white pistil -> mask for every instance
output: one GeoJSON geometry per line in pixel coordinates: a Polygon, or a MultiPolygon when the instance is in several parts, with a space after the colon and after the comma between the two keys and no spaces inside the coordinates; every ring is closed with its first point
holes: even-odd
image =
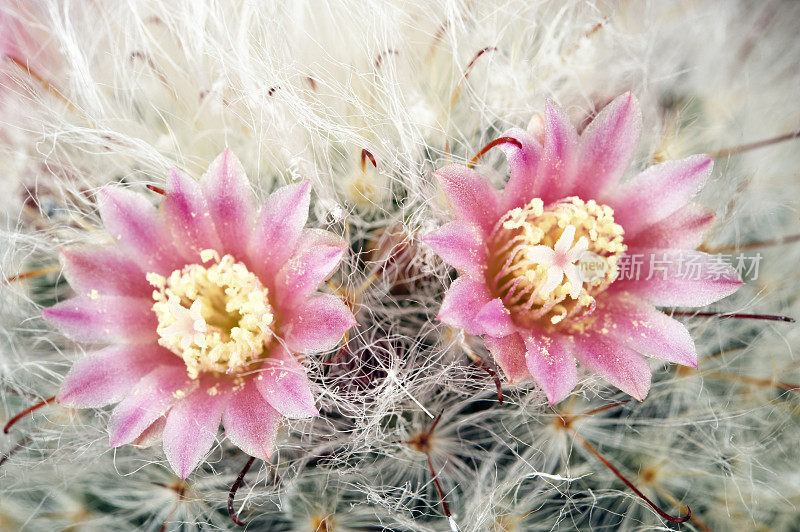
{"type": "Polygon", "coordinates": [[[612,209],[607,206],[569,196],[544,208],[541,199],[534,199],[526,206],[510,210],[495,225],[489,241],[490,265],[487,274],[494,292],[518,320],[529,325],[544,319],[550,324],[582,319],[594,309],[594,297],[608,287],[616,278],[618,271],[617,262],[628,247],[623,243],[623,228],[614,222],[612,209]],[[588,250],[600,256],[607,266],[602,275],[587,280],[581,277],[579,262],[588,250]]]}
{"type": "Polygon", "coordinates": [[[189,309],[182,306],[179,298],[173,296],[168,298],[167,304],[170,312],[175,321],[172,325],[163,328],[160,333],[163,338],[168,339],[171,343],[177,339],[181,349],[186,349],[193,343],[201,347],[206,347],[206,342],[207,324],[201,313],[202,303],[198,300],[194,301],[189,309]]]}
{"type": "Polygon", "coordinates": [[[159,343],[184,359],[189,377],[196,378],[203,371],[233,374],[239,372],[262,353],[266,344],[271,340],[273,316],[266,289],[244,265],[236,262],[230,254],[220,258],[215,250],[203,250],[200,255],[202,263],[215,262],[209,266],[194,264],[172,272],[168,278],[150,272],[146,278],[156,289],[153,293],[155,303],[152,308],[158,319],[159,343]]]}
{"type": "Polygon", "coordinates": [[[530,248],[526,251],[526,257],[530,261],[547,267],[546,278],[539,288],[537,296],[548,297],[562,282],[565,275],[570,284],[570,290],[569,294],[572,299],[577,299],[580,294],[583,283],[580,277],[577,266],[575,264],[588,249],[588,239],[583,235],[574,243],[576,229],[575,225],[567,225],[559,239],[552,248],[545,245],[537,245],[530,248]]]}

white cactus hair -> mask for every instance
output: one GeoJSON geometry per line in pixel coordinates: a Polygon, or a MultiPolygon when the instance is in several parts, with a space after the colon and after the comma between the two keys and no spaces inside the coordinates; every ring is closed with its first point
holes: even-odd
{"type": "MultiPolygon", "coordinates": [[[[645,126],[636,165],[720,150],[799,131],[797,89],[800,85],[800,5],[773,0],[756,3],[726,1],[622,2],[519,0],[241,1],[71,0],[23,2],[0,0],[0,11],[26,20],[44,45],[28,70],[8,63],[0,76],[0,278],[0,420],[5,421],[43,397],[52,396],[81,349],[44,324],[40,309],[71,294],[57,269],[59,246],[95,241],[101,227],[93,196],[100,186],[118,182],[152,197],[144,185],[162,186],[171,166],[198,176],[226,146],[241,160],[259,199],[281,184],[309,178],[313,185],[310,223],[348,238],[351,250],[325,290],[350,297],[358,320],[343,349],[307,357],[322,417],[284,425],[272,463],[256,462],[234,500],[240,518],[258,530],[369,531],[616,529],[639,530],[665,526],[665,521],[631,491],[588,449],[595,448],[672,516],[692,507],[695,530],[790,529],[800,491],[797,439],[798,330],[789,323],[685,317],[701,358],[699,371],[653,363],[653,385],[647,400],[601,409],[627,397],[588,373],[571,397],[552,409],[535,384],[505,385],[500,405],[492,376],[473,359],[494,367],[482,342],[437,322],[436,312],[453,274],[418,238],[444,221],[447,213],[431,172],[447,162],[465,162],[510,126],[525,127],[550,97],[579,124],[615,96],[630,89],[641,102],[645,126]],[[427,462],[432,465],[453,518],[447,519],[427,462]],[[410,443],[442,414],[425,446],[410,443]],[[18,274],[38,270],[45,274],[22,279],[18,274]]],[[[83,530],[236,529],[226,512],[228,492],[248,457],[220,437],[204,464],[183,483],[170,473],[160,447],[108,449],[105,430],[108,410],[72,410],[54,406],[38,410],[0,439],[0,522],[0,529],[58,530],[77,525],[83,530]]],[[[792,141],[721,155],[701,200],[718,212],[707,249],[728,248],[798,233],[800,151],[792,141]]],[[[758,277],[711,310],[799,316],[800,312],[800,243],[751,249],[763,256],[758,277]]],[[[479,164],[500,186],[508,171],[503,158],[491,151],[479,164]]]]}

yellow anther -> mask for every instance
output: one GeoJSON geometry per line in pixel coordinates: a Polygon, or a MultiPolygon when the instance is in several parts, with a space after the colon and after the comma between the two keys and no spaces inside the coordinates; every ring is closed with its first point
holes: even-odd
{"type": "Polygon", "coordinates": [[[531,324],[535,322],[555,325],[585,316],[594,309],[594,297],[617,278],[619,259],[626,249],[622,227],[614,222],[613,209],[592,200],[586,201],[571,196],[545,207],[541,199],[535,198],[526,206],[509,211],[498,223],[489,239],[490,259],[487,278],[497,297],[501,297],[519,322],[531,324]],[[588,254],[603,262],[603,271],[590,277],[581,275],[579,262],[588,254]]]}
{"type": "Polygon", "coordinates": [[[201,372],[236,373],[242,370],[262,353],[272,336],[273,313],[267,295],[267,290],[243,264],[235,262],[232,256],[226,255],[221,258],[215,250],[203,250],[200,255],[202,263],[215,262],[210,266],[194,264],[172,272],[167,278],[155,273],[147,273],[147,279],[156,289],[153,293],[155,303],[152,308],[158,319],[159,344],[183,358],[190,378],[197,378],[201,372]]]}

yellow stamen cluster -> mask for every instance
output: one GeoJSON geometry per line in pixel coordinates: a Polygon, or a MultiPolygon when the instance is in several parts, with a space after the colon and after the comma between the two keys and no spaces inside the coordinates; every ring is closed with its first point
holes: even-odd
{"type": "Polygon", "coordinates": [[[618,276],[618,261],[627,248],[623,241],[623,228],[614,222],[613,209],[592,200],[584,201],[576,197],[568,197],[545,207],[541,199],[535,198],[528,205],[508,211],[499,221],[489,239],[490,262],[487,272],[487,280],[496,297],[501,298],[520,324],[556,324],[564,320],[577,321],[591,313],[595,306],[595,296],[607,288],[618,276]],[[551,291],[544,290],[549,266],[531,259],[531,250],[536,246],[554,247],[568,226],[575,226],[575,242],[584,236],[588,241],[588,251],[604,262],[603,272],[591,279],[583,279],[580,293],[577,298],[568,297],[574,288],[566,277],[551,291]]]}
{"type": "Polygon", "coordinates": [[[272,336],[271,326],[274,318],[267,294],[267,290],[247,268],[228,254],[220,259],[214,250],[205,250],[200,254],[203,264],[215,260],[211,266],[193,264],[172,272],[167,278],[155,273],[147,273],[147,279],[156,289],[153,293],[155,303],[152,308],[158,319],[159,344],[183,358],[190,378],[196,378],[202,372],[235,374],[243,370],[262,353],[272,336]]]}

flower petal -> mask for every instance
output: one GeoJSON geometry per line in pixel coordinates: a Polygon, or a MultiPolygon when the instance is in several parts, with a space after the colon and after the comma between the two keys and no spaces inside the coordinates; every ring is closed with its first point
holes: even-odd
{"type": "Polygon", "coordinates": [[[256,385],[266,401],[282,415],[291,419],[301,419],[318,416],[319,413],[315,406],[315,399],[310,387],[310,383],[306,370],[294,356],[281,345],[274,347],[270,357],[264,365],[255,379],[256,385]]]}
{"type": "Polygon", "coordinates": [[[435,175],[446,195],[455,214],[456,219],[476,224],[487,234],[491,231],[499,216],[499,193],[485,177],[471,169],[461,165],[451,164],[437,171],[435,175]]]}
{"type": "Polygon", "coordinates": [[[614,220],[624,228],[626,237],[634,237],[643,229],[667,217],[687,205],[702,187],[712,173],[713,160],[705,155],[694,155],[678,161],[669,161],[650,167],[630,182],[625,184],[615,193],[610,205],[614,210],[614,220]]]}
{"type": "Polygon", "coordinates": [[[437,318],[451,326],[464,329],[468,334],[479,335],[484,333],[483,327],[476,321],[477,313],[493,298],[483,282],[474,280],[467,276],[460,276],[451,283],[444,296],[437,318]]]}
{"type": "Polygon", "coordinates": [[[694,249],[702,244],[705,235],[715,220],[715,213],[706,207],[694,203],[690,203],[664,219],[643,229],[636,235],[630,238],[626,238],[626,242],[630,248],[661,248],[694,249]]]}
{"type": "Polygon", "coordinates": [[[513,128],[505,132],[502,136],[512,138],[520,142],[521,148],[511,143],[503,143],[498,146],[505,154],[510,170],[510,177],[502,193],[501,202],[502,213],[527,204],[534,196],[535,181],[543,147],[527,131],[517,128],[513,128]]]}
{"type": "Polygon", "coordinates": [[[183,267],[185,263],[174,248],[171,234],[162,217],[154,206],[144,196],[119,187],[106,187],[100,190],[98,201],[100,216],[106,229],[119,244],[128,256],[146,272],[155,272],[166,276],[174,270],[183,267]]]}
{"type": "Polygon", "coordinates": [[[526,348],[521,336],[517,333],[500,338],[488,336],[484,336],[484,341],[495,361],[503,371],[508,381],[513,384],[530,379],[531,374],[526,364],[526,348]]]}
{"type": "Polygon", "coordinates": [[[701,252],[688,250],[663,250],[629,249],[624,266],[618,278],[608,289],[616,293],[628,292],[632,295],[640,297],[657,306],[686,306],[691,307],[704,306],[717,301],[735,292],[743,284],[739,276],[733,268],[719,257],[701,252]],[[640,270],[637,275],[636,263],[640,264],[640,270]]]}
{"type": "Polygon", "coordinates": [[[79,341],[124,340],[131,342],[141,342],[157,339],[156,327],[157,321],[155,314],[151,311],[152,301],[144,298],[121,296],[77,296],[42,310],[43,316],[71,339],[79,341]]]}
{"type": "Polygon", "coordinates": [[[516,332],[516,328],[511,317],[510,311],[506,308],[500,298],[495,298],[484,305],[476,315],[475,321],[485,334],[494,337],[503,337],[516,332]]]}
{"type": "Polygon", "coordinates": [[[571,194],[584,198],[597,198],[603,191],[613,188],[618,182],[630,164],[637,148],[641,130],[642,117],[637,100],[630,92],[616,98],[603,109],[586,128],[580,137],[580,142],[575,187],[571,194]]]}
{"type": "Polygon", "coordinates": [[[211,164],[201,180],[201,184],[216,231],[222,244],[222,250],[241,260],[246,256],[248,240],[253,225],[254,217],[253,197],[247,177],[240,162],[230,149],[226,149],[211,164]]]}
{"type": "Polygon", "coordinates": [[[221,244],[216,232],[209,208],[199,183],[174,168],[167,179],[165,196],[161,206],[166,216],[167,222],[174,238],[176,247],[188,263],[199,262],[199,253],[204,249],[221,250],[221,244]]]}
{"type": "Polygon", "coordinates": [[[149,298],[153,288],[146,280],[145,273],[129,258],[120,250],[113,246],[104,246],[86,247],[69,247],[61,249],[61,259],[65,275],[70,285],[76,293],[86,294],[94,290],[101,294],[145,297],[149,298]]]}
{"type": "Polygon", "coordinates": [[[546,205],[566,196],[574,185],[576,161],[579,141],[578,135],[567,114],[558,106],[547,100],[545,112],[545,139],[544,150],[535,192],[535,196],[542,198],[546,205]]]}
{"type": "Polygon", "coordinates": [[[247,454],[263,460],[268,461],[273,451],[275,439],[281,416],[263,397],[256,386],[254,379],[250,379],[241,389],[234,391],[223,414],[222,419],[226,434],[231,443],[247,454]]]}
{"type": "Polygon", "coordinates": [[[261,279],[272,279],[295,250],[299,238],[308,218],[310,199],[311,181],[300,182],[279,188],[270,195],[262,206],[250,239],[249,256],[261,279]]]}
{"type": "Polygon", "coordinates": [[[578,375],[576,361],[572,353],[572,342],[569,337],[527,334],[524,341],[526,350],[525,361],[528,369],[535,380],[546,394],[550,405],[558,402],[568,396],[578,383],[578,375]]]}
{"type": "Polygon", "coordinates": [[[170,362],[164,356],[177,359],[157,346],[117,346],[109,347],[82,358],[74,364],[62,383],[56,398],[59,403],[67,407],[80,408],[97,408],[121,401],[138,382],[161,362],[170,362]]]}
{"type": "Polygon", "coordinates": [[[327,294],[310,298],[299,307],[290,322],[284,335],[284,339],[289,350],[293,352],[312,352],[325,351],[331,349],[340,343],[346,331],[357,324],[352,313],[346,304],[340,298],[327,294]]]}
{"type": "Polygon", "coordinates": [[[166,424],[166,416],[161,416],[152,423],[131,443],[138,448],[148,448],[162,441],[164,429],[166,424]]]}
{"type": "Polygon", "coordinates": [[[46,49],[48,35],[43,28],[31,23],[29,19],[30,14],[25,8],[25,3],[21,0],[14,1],[4,1],[0,10],[0,53],[19,61],[35,59],[33,67],[37,73],[42,66],[47,64],[51,59],[46,49]]]}
{"type": "Polygon", "coordinates": [[[482,277],[486,268],[487,251],[482,232],[477,226],[471,223],[460,221],[455,221],[445,225],[424,237],[422,241],[433,249],[445,262],[458,270],[476,278],[482,277]]]}
{"type": "Polygon", "coordinates": [[[593,315],[592,328],[597,334],[605,335],[618,342],[622,343],[644,355],[696,368],[699,359],[692,338],[684,325],[654,308],[651,304],[632,297],[609,294],[601,299],[593,315]]]}
{"type": "Polygon", "coordinates": [[[193,392],[176,403],[168,413],[163,435],[163,448],[168,461],[177,475],[184,480],[201,463],[215,441],[224,408],[225,409],[230,391],[213,388],[209,389],[207,384],[203,383],[193,392]]]}
{"type": "Polygon", "coordinates": [[[603,335],[590,332],[586,334],[578,334],[573,336],[575,349],[574,353],[577,359],[590,370],[596,373],[613,385],[641,402],[648,393],[651,381],[651,375],[649,365],[645,358],[619,342],[611,341],[603,335]]]}
{"type": "Polygon", "coordinates": [[[110,447],[117,447],[134,441],[146,429],[160,417],[178,400],[181,393],[188,393],[196,383],[190,380],[184,366],[161,366],[155,369],[143,378],[112,412],[108,427],[110,436],[110,447]]]}
{"type": "Polygon", "coordinates": [[[286,312],[302,303],[324,280],[328,278],[340,262],[347,245],[343,239],[327,231],[316,229],[306,229],[302,232],[296,251],[283,266],[276,276],[275,285],[278,305],[286,312]]]}

